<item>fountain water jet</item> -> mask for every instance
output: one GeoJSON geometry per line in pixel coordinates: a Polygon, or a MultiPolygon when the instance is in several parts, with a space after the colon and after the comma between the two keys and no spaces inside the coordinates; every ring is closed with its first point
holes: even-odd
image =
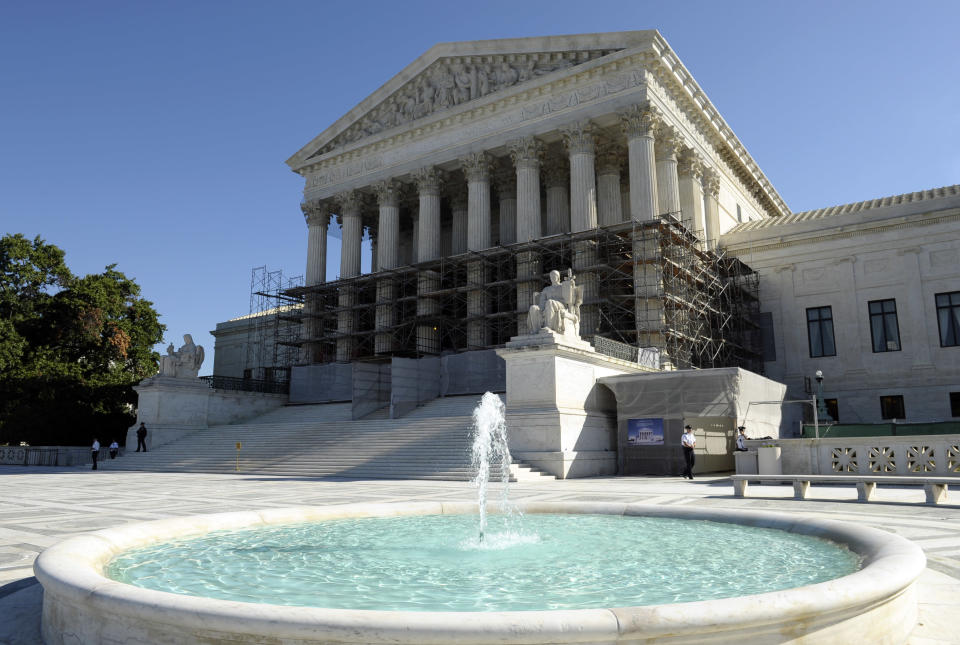
{"type": "Polygon", "coordinates": [[[486,391],[473,413],[472,467],[477,470],[473,483],[478,491],[479,517],[479,541],[484,542],[487,520],[486,504],[487,500],[487,486],[489,482],[491,465],[499,463],[500,477],[503,484],[500,507],[502,513],[511,514],[511,507],[509,501],[509,489],[510,467],[512,460],[509,449],[504,404],[499,395],[486,391]]]}

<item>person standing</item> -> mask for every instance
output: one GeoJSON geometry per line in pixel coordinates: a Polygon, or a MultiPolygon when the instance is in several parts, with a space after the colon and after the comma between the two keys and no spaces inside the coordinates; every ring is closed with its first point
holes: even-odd
{"type": "Polygon", "coordinates": [[[100,444],[97,438],[95,438],[91,447],[92,465],[92,470],[98,470],[98,459],[100,448],[100,444]]]}
{"type": "Polygon", "coordinates": [[[745,426],[740,425],[738,428],[739,433],[736,439],[736,451],[747,451],[747,448],[745,444],[746,437],[745,434],[745,426]]]}
{"type": "Polygon", "coordinates": [[[683,449],[685,464],[683,476],[691,480],[694,479],[692,471],[695,464],[695,455],[694,453],[696,442],[691,425],[685,425],[683,434],[681,438],[681,445],[683,449]]]}
{"type": "Polygon", "coordinates": [[[118,456],[119,446],[118,442],[114,439],[109,446],[109,451],[110,459],[114,459],[118,456]]]}
{"type": "Polygon", "coordinates": [[[141,452],[141,446],[143,453],[147,451],[145,440],[147,434],[147,430],[144,423],[142,421],[140,425],[136,432],[137,440],[137,447],[136,452],[141,452]]]}

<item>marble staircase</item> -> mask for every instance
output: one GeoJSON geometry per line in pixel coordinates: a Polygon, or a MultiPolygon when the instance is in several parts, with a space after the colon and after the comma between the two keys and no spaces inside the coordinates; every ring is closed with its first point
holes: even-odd
{"type": "MultiPolygon", "coordinates": [[[[331,477],[357,479],[426,479],[467,481],[473,477],[470,461],[471,415],[478,399],[475,395],[436,399],[398,419],[381,418],[380,411],[360,420],[351,420],[350,403],[285,406],[242,424],[219,426],[195,432],[173,443],[158,447],[146,453],[127,452],[120,458],[103,463],[103,469],[166,472],[238,473],[292,477],[331,477]],[[238,472],[236,442],[241,442],[238,472]]],[[[537,480],[548,476],[521,464],[514,464],[511,471],[513,480],[537,480]]]]}

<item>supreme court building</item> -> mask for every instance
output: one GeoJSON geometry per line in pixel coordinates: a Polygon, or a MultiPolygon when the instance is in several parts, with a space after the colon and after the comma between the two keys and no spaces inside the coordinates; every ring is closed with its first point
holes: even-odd
{"type": "Polygon", "coordinates": [[[286,160],[305,181],[302,208],[308,230],[305,284],[277,291],[273,308],[218,325],[214,375],[289,381],[291,402],[354,401],[362,411],[444,395],[506,390],[503,362],[495,351],[526,330],[527,311],[550,271],[571,272],[583,290],[579,334],[603,354],[661,369],[742,367],[788,385],[788,398],[804,398],[808,378],[821,369],[832,412],[844,422],[873,422],[888,418],[937,421],[960,419],[960,187],[955,186],[794,214],[668,44],[656,30],[437,44],[286,160]],[[326,275],[328,243],[341,245],[339,275],[326,275]],[[370,248],[369,273],[361,272],[361,249],[370,248]]]}

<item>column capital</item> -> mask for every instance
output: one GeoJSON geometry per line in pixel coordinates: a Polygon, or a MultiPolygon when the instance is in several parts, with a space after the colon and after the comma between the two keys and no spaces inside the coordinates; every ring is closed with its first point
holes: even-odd
{"type": "Polygon", "coordinates": [[[365,200],[364,195],[358,190],[349,190],[338,193],[335,197],[335,201],[340,205],[340,216],[359,216],[365,200]]]}
{"type": "Polygon", "coordinates": [[[687,148],[678,158],[678,175],[684,177],[688,176],[698,181],[703,177],[703,173],[704,165],[702,159],[699,154],[687,148]]]}
{"type": "Polygon", "coordinates": [[[619,113],[621,130],[628,139],[636,137],[647,137],[654,138],[656,130],[662,126],[663,122],[662,113],[655,107],[648,104],[639,104],[631,107],[619,113]]]}
{"type": "Polygon", "coordinates": [[[570,154],[593,154],[595,151],[595,137],[596,129],[590,121],[578,121],[562,128],[561,131],[566,148],[570,154]]]}
{"type": "Polygon", "coordinates": [[[414,180],[421,195],[435,195],[439,196],[441,185],[443,181],[443,172],[434,166],[428,166],[418,170],[413,173],[414,180]]]}
{"type": "Polygon", "coordinates": [[[597,175],[619,175],[624,155],[622,149],[617,145],[610,141],[600,141],[596,148],[596,169],[597,175]]]}
{"type": "Polygon", "coordinates": [[[704,167],[702,182],[705,193],[715,199],[719,199],[720,176],[717,171],[709,167],[704,167]]]}
{"type": "Polygon", "coordinates": [[[685,146],[682,135],[672,126],[663,126],[657,130],[656,135],[655,155],[657,161],[666,160],[677,160],[677,155],[685,146]]]}
{"type": "Polygon", "coordinates": [[[485,152],[478,152],[469,154],[459,159],[460,164],[468,182],[472,182],[489,181],[490,176],[493,163],[492,157],[485,152]]]}
{"type": "Polygon", "coordinates": [[[373,187],[379,206],[396,207],[399,205],[400,195],[402,188],[402,184],[395,180],[388,180],[377,183],[373,187]]]}
{"type": "Polygon", "coordinates": [[[547,188],[553,188],[558,187],[569,188],[569,161],[565,156],[549,157],[544,163],[544,183],[547,188]]]}
{"type": "Polygon", "coordinates": [[[509,145],[510,154],[514,164],[519,169],[521,166],[526,167],[539,167],[543,153],[543,146],[541,142],[534,137],[530,136],[512,141],[509,145]]]}
{"type": "Polygon", "coordinates": [[[301,203],[301,210],[308,226],[328,225],[330,217],[330,209],[326,202],[318,200],[314,201],[306,202],[301,203]]]}

